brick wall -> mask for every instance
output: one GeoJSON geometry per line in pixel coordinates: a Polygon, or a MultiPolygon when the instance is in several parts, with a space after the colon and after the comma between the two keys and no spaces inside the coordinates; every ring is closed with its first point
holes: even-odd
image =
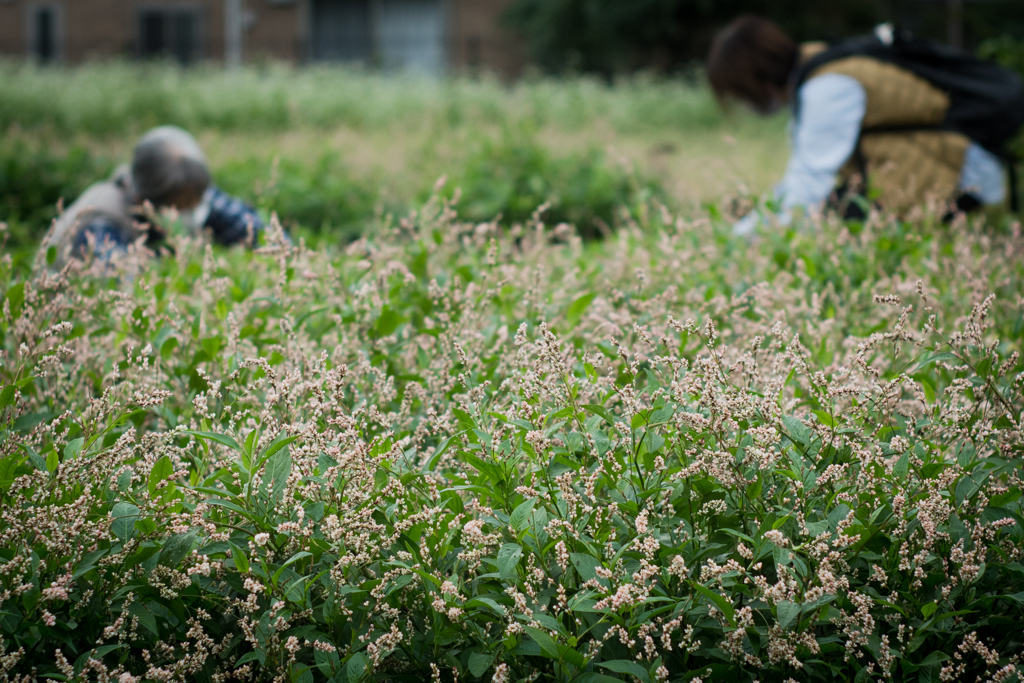
{"type": "Polygon", "coordinates": [[[304,59],[307,39],[304,20],[306,16],[306,2],[297,0],[289,3],[272,3],[265,0],[246,0],[245,4],[252,20],[245,34],[244,41],[246,60],[256,60],[270,58],[296,62],[304,59]]]}
{"type": "Polygon", "coordinates": [[[11,2],[0,0],[0,54],[7,55],[23,55],[29,50],[25,42],[26,22],[24,2],[11,2]]]}
{"type": "MultiPolygon", "coordinates": [[[[200,12],[199,58],[218,60],[224,57],[224,0],[0,0],[0,55],[23,57],[30,52],[29,11],[34,6],[51,6],[59,8],[59,55],[64,63],[80,63],[91,59],[135,56],[139,50],[140,10],[145,9],[199,8],[200,12]]],[[[501,15],[513,0],[446,0],[449,26],[447,52],[450,67],[456,71],[491,70],[506,78],[517,75],[525,61],[521,44],[500,26],[501,15]]],[[[249,19],[244,38],[245,60],[278,59],[300,62],[308,56],[309,0],[242,0],[249,19]]]]}
{"type": "Polygon", "coordinates": [[[459,71],[470,71],[480,69],[490,70],[501,76],[508,78],[518,75],[526,60],[521,42],[502,27],[501,20],[503,13],[515,0],[449,0],[450,41],[449,50],[450,66],[459,71]]]}

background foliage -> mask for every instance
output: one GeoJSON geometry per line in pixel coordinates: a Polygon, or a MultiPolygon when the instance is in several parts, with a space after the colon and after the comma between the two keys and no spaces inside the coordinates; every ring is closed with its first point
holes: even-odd
{"type": "MultiPolygon", "coordinates": [[[[917,0],[837,0],[825,4],[808,0],[640,0],[629,2],[610,0],[517,0],[508,13],[506,21],[524,37],[536,64],[555,73],[580,70],[608,75],[646,68],[672,72],[704,58],[715,32],[741,13],[763,14],[779,23],[797,40],[831,40],[866,32],[879,23],[892,21],[921,35],[943,40],[948,35],[945,2],[924,3],[917,0]]],[[[1024,38],[1024,7],[1011,0],[965,3],[964,30],[968,48],[974,48],[983,41],[1001,37],[1024,38]]]]}

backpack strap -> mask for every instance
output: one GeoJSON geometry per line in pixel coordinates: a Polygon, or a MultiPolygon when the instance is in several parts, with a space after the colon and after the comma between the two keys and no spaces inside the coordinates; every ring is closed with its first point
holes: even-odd
{"type": "Polygon", "coordinates": [[[1009,152],[1006,160],[1008,171],[1010,202],[1010,210],[1014,213],[1020,213],[1020,192],[1018,171],[1019,171],[1020,158],[1016,154],[1009,152]]]}

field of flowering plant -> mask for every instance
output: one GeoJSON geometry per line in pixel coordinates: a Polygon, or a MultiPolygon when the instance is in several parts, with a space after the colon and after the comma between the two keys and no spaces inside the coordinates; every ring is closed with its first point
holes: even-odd
{"type": "Polygon", "coordinates": [[[972,681],[1016,681],[1024,675],[1024,526],[1021,509],[1024,387],[1024,240],[1019,226],[939,225],[924,212],[905,223],[876,216],[863,225],[815,221],[747,243],[715,215],[682,220],[655,206],[638,208],[605,243],[584,244],[565,225],[545,226],[542,213],[515,228],[460,223],[450,201],[438,195],[412,214],[341,250],[311,249],[270,234],[257,252],[223,251],[182,239],[156,260],[139,251],[111,264],[85,263],[52,273],[42,252],[33,265],[6,252],[0,261],[0,679],[7,681],[456,681],[972,681]]]}

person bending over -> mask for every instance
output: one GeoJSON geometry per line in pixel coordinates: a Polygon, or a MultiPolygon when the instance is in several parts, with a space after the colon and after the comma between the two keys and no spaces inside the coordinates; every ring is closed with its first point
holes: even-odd
{"type": "MultiPolygon", "coordinates": [[[[782,181],[775,189],[782,208],[780,221],[788,224],[792,209],[819,210],[870,180],[871,197],[884,209],[901,213],[930,199],[954,202],[962,210],[1005,202],[1004,171],[1000,157],[965,135],[944,125],[951,106],[950,95],[915,73],[888,61],[847,50],[850,55],[810,61],[829,49],[824,43],[796,44],[776,23],[750,14],[736,19],[714,38],[706,70],[718,101],[736,100],[767,116],[790,104],[795,114],[790,126],[792,153],[782,181]]],[[[757,227],[762,217],[755,211],[736,224],[735,232],[745,234],[757,227]]],[[[891,26],[878,28],[875,53],[880,54],[886,39],[892,40],[891,26]]],[[[842,207],[848,217],[855,217],[864,204],[853,202],[842,207]]]]}
{"type": "Polygon", "coordinates": [[[92,252],[97,258],[107,259],[144,237],[149,245],[157,243],[164,237],[163,229],[153,224],[153,216],[147,216],[143,206],[147,201],[158,212],[166,215],[172,208],[183,227],[193,234],[209,228],[215,241],[227,245],[240,243],[252,246],[264,225],[253,208],[230,196],[212,184],[206,158],[195,139],[187,131],[171,126],[164,126],[148,131],[136,145],[131,164],[118,168],[110,179],[92,185],[54,221],[43,240],[43,249],[57,247],[57,268],[70,257],[81,258],[92,252]]]}

